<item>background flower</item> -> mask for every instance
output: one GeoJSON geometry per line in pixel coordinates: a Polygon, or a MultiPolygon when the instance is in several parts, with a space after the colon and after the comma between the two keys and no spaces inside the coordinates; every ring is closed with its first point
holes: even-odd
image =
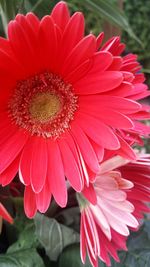
{"type": "MultiPolygon", "coordinates": [[[[128,161],[118,156],[110,158],[102,163],[100,173],[97,177],[94,186],[97,199],[97,203],[94,205],[87,200],[82,196],[78,196],[81,213],[81,227],[80,232],[81,244],[80,242],[81,258],[84,263],[86,259],[86,250],[87,252],[91,263],[94,267],[98,266],[98,257],[108,265],[110,265],[109,254],[117,261],[119,261],[117,254],[117,250],[126,249],[126,240],[125,236],[129,236],[129,228],[137,230],[138,224],[137,219],[141,219],[143,216],[143,212],[149,212],[149,208],[144,202],[149,202],[150,194],[149,196],[150,188],[150,161],[147,156],[141,155],[138,161],[126,163],[128,161]]],[[[88,196],[86,191],[85,197],[88,196]]]]}

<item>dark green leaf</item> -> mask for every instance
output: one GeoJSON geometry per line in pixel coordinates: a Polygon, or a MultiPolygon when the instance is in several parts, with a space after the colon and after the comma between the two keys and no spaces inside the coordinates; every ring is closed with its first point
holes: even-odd
{"type": "Polygon", "coordinates": [[[18,240],[8,248],[7,253],[11,253],[22,250],[27,249],[33,248],[37,248],[39,243],[37,238],[35,234],[35,227],[33,223],[31,223],[27,225],[23,231],[19,236],[18,240]]]}
{"type": "Polygon", "coordinates": [[[37,214],[35,218],[36,232],[38,239],[45,249],[47,254],[51,260],[57,260],[60,254],[64,248],[65,247],[71,244],[75,243],[79,241],[79,234],[72,229],[63,225],[58,223],[55,219],[49,218],[43,215],[39,214],[37,214]]]}
{"type": "Polygon", "coordinates": [[[64,250],[59,259],[59,263],[58,267],[91,267],[91,265],[88,260],[88,258],[86,264],[84,265],[82,264],[80,256],[80,248],[79,244],[75,244],[70,246],[65,249],[64,250]]]}
{"type": "Polygon", "coordinates": [[[44,267],[44,265],[43,261],[39,255],[36,251],[35,249],[28,249],[26,250],[18,251],[13,253],[2,255],[0,255],[0,266],[3,267],[44,267]]]}
{"type": "Polygon", "coordinates": [[[22,2],[22,0],[0,0],[0,12],[2,20],[4,31],[7,35],[7,25],[10,20],[14,18],[18,10],[19,6],[22,2]]]}

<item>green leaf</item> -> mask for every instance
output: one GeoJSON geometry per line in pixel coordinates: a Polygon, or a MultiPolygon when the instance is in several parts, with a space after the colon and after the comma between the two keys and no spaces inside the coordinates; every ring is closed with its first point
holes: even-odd
{"type": "Polygon", "coordinates": [[[60,256],[59,261],[58,267],[91,267],[91,265],[89,261],[88,262],[88,258],[86,264],[83,265],[81,261],[80,254],[80,248],[79,244],[74,244],[76,245],[72,245],[66,248],[60,256]]]}
{"type": "Polygon", "coordinates": [[[132,253],[128,253],[125,261],[125,267],[131,267],[129,266],[136,267],[140,267],[144,266],[145,267],[149,267],[150,259],[150,250],[145,250],[141,251],[139,250],[135,250],[133,254],[133,251],[132,253]]]}
{"type": "Polygon", "coordinates": [[[4,31],[7,36],[7,26],[9,21],[14,18],[16,14],[20,4],[22,3],[22,0],[0,0],[0,12],[2,20],[4,31]]]}
{"type": "Polygon", "coordinates": [[[85,1],[89,6],[89,7],[92,11],[97,13],[97,14],[102,16],[105,20],[106,19],[114,24],[118,26],[124,30],[142,46],[142,44],[141,42],[134,33],[128,22],[127,18],[126,18],[124,13],[110,0],[85,0],[85,1]]]}
{"type": "Polygon", "coordinates": [[[12,253],[7,254],[3,255],[0,255],[0,266],[3,267],[44,267],[44,265],[43,261],[39,255],[36,251],[35,249],[26,249],[28,250],[23,250],[12,253]]]}
{"type": "Polygon", "coordinates": [[[33,248],[37,248],[39,244],[38,240],[35,234],[35,225],[32,223],[31,223],[27,225],[23,231],[19,236],[18,240],[8,248],[7,253],[11,253],[22,250],[27,249],[33,248]]]}
{"type": "Polygon", "coordinates": [[[65,247],[71,244],[79,242],[79,234],[72,229],[61,224],[56,221],[55,219],[46,217],[46,216],[39,214],[37,214],[35,218],[36,234],[41,244],[42,244],[46,251],[46,253],[50,259],[54,261],[57,260],[60,254],[65,247]]]}

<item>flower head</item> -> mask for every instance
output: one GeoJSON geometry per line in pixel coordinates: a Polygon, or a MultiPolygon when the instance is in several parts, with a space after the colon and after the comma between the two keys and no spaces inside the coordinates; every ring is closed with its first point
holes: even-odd
{"type": "Polygon", "coordinates": [[[119,261],[117,254],[117,250],[126,249],[126,238],[129,234],[129,229],[137,229],[138,225],[138,221],[137,220],[141,218],[143,212],[147,212],[150,210],[145,203],[149,201],[150,197],[149,195],[150,189],[149,190],[150,182],[150,161],[147,157],[141,156],[138,161],[128,162],[119,156],[117,156],[104,161],[101,165],[100,175],[99,173],[94,184],[94,188],[97,198],[97,202],[93,204],[89,202],[90,199],[89,195],[83,191],[84,196],[78,196],[79,202],[81,209],[81,236],[80,234],[81,242],[80,246],[81,252],[81,258],[84,263],[85,261],[87,251],[91,263],[94,267],[98,266],[98,257],[108,265],[110,265],[110,261],[109,254],[117,261],[119,261]],[[89,200],[87,200],[83,197],[87,197],[89,200]],[[81,200],[84,199],[84,202],[81,200]]]}
{"type": "MultiPolygon", "coordinates": [[[[1,90],[0,101],[1,111],[0,115],[1,125],[0,134],[1,138],[0,163],[0,183],[4,186],[10,183],[18,171],[21,182],[26,186],[25,195],[25,209],[28,217],[33,217],[37,209],[45,212],[53,195],[57,203],[62,207],[66,206],[67,198],[66,177],[77,193],[95,179],[95,175],[100,172],[98,162],[102,160],[105,149],[112,150],[121,150],[130,158],[135,158],[135,155],[122,133],[134,128],[134,121],[131,116],[141,110],[141,105],[128,96],[133,87],[132,78],[136,74],[129,70],[127,74],[122,69],[125,64],[121,57],[117,58],[111,50],[104,48],[99,51],[100,35],[97,39],[93,34],[84,37],[84,18],[80,11],[71,16],[65,2],[59,2],[54,8],[50,15],[43,17],[40,21],[33,13],[29,13],[25,16],[18,14],[14,20],[8,24],[8,39],[0,38],[0,78],[1,90]],[[127,96],[123,91],[128,91],[127,96]]],[[[141,91],[145,91],[145,87],[141,87],[141,91]]]]}

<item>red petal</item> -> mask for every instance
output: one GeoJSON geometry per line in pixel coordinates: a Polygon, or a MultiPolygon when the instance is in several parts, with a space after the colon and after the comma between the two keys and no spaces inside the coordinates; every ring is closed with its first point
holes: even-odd
{"type": "Polygon", "coordinates": [[[4,219],[10,223],[13,223],[13,219],[2,204],[0,202],[0,216],[4,219]]]}
{"type": "Polygon", "coordinates": [[[52,193],[54,197],[56,202],[62,207],[65,207],[67,203],[67,190],[66,185],[64,171],[61,156],[60,151],[58,145],[56,141],[48,141],[48,171],[47,175],[52,193]]]}
{"type": "Polygon", "coordinates": [[[76,93],[81,95],[96,94],[106,92],[115,88],[116,87],[120,85],[123,79],[121,72],[113,71],[105,71],[104,73],[97,75],[97,73],[95,74],[88,75],[79,81],[80,82],[75,83],[74,88],[76,93]]]}
{"type": "Polygon", "coordinates": [[[55,22],[60,28],[63,31],[65,28],[70,18],[70,16],[67,4],[65,2],[61,1],[57,3],[53,9],[51,13],[51,15],[55,22]]]}
{"type": "Polygon", "coordinates": [[[35,194],[32,190],[31,186],[27,186],[25,189],[24,196],[24,207],[26,215],[29,218],[33,218],[35,215],[37,211],[36,205],[36,201],[35,194]]]}
{"type": "Polygon", "coordinates": [[[61,152],[64,169],[65,174],[71,185],[77,192],[80,192],[82,189],[82,181],[80,172],[74,156],[71,150],[68,145],[65,141],[64,139],[60,139],[58,142],[60,149],[61,152]],[[69,161],[68,163],[68,159],[69,157],[69,161]]]}
{"type": "Polygon", "coordinates": [[[97,119],[94,118],[85,114],[79,114],[78,112],[78,123],[80,126],[90,138],[101,146],[108,149],[113,150],[115,150],[119,148],[120,146],[119,142],[117,138],[111,129],[97,119]]]}
{"type": "Polygon", "coordinates": [[[41,192],[37,194],[36,195],[36,204],[37,208],[41,213],[45,213],[49,207],[51,199],[51,192],[50,187],[48,181],[48,179],[45,183],[43,188],[41,192]]]}
{"type": "Polygon", "coordinates": [[[98,173],[100,169],[98,161],[95,153],[90,142],[87,137],[77,123],[73,123],[75,124],[72,124],[71,132],[72,132],[79,147],[82,154],[84,160],[87,164],[90,169],[95,173],[98,173]]]}

